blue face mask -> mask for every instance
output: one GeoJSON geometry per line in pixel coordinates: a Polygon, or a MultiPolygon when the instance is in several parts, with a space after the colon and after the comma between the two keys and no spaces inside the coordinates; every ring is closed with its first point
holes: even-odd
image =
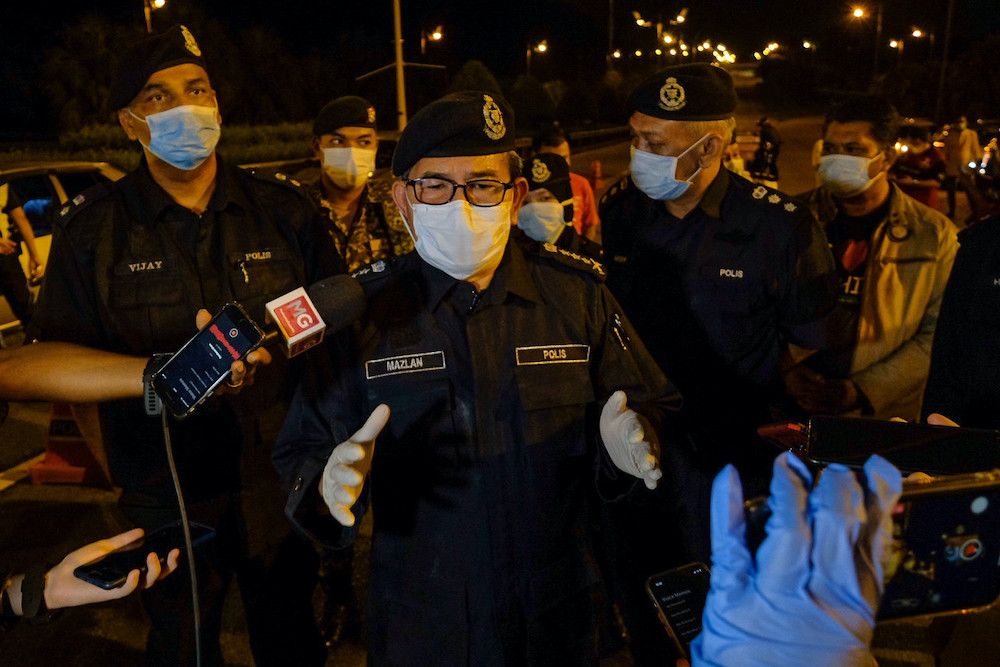
{"type": "Polygon", "coordinates": [[[566,228],[564,205],[556,201],[542,201],[524,204],[518,211],[518,218],[517,225],[529,237],[534,240],[545,243],[555,243],[566,228]]]}
{"type": "Polygon", "coordinates": [[[220,136],[220,128],[217,108],[194,105],[185,105],[149,115],[144,119],[140,118],[129,109],[129,113],[149,126],[150,136],[149,151],[167,163],[182,170],[191,170],[205,161],[214,151],[220,136]]]}
{"type": "Polygon", "coordinates": [[[639,150],[631,146],[631,163],[630,167],[632,180],[641,191],[652,199],[657,200],[673,200],[684,194],[691,184],[691,180],[701,171],[701,166],[685,181],[676,180],[676,171],[678,160],[710,135],[706,134],[695,142],[678,156],[664,156],[639,150]]]}

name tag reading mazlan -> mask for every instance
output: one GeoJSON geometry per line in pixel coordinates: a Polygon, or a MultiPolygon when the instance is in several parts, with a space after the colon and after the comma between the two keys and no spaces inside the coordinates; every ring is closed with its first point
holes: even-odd
{"type": "Polygon", "coordinates": [[[418,353],[365,361],[366,378],[369,380],[382,377],[401,374],[444,369],[446,368],[445,358],[443,351],[418,353]]]}
{"type": "Polygon", "coordinates": [[[518,347],[515,349],[517,366],[559,363],[584,363],[589,361],[590,351],[590,346],[585,344],[564,344],[558,345],[518,347]]]}

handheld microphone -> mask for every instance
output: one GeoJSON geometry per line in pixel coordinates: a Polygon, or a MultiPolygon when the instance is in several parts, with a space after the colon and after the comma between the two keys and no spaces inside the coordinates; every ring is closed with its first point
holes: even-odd
{"type": "Polygon", "coordinates": [[[356,280],[348,275],[335,275],[320,281],[307,288],[298,288],[267,303],[267,323],[277,328],[266,335],[264,344],[268,344],[280,338],[284,343],[282,347],[288,357],[293,357],[322,342],[326,329],[335,332],[346,327],[361,317],[366,307],[364,291],[356,280]]]}

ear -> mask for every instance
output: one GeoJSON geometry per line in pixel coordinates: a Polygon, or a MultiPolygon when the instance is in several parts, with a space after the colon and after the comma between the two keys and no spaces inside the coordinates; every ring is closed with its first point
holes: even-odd
{"type": "Polygon", "coordinates": [[[320,147],[320,136],[313,135],[311,140],[311,144],[314,156],[322,162],[322,150],[320,147]]]}
{"type": "Polygon", "coordinates": [[[397,179],[392,183],[392,196],[394,201],[410,231],[411,235],[416,239],[416,236],[412,221],[413,214],[411,205],[406,195],[406,184],[403,180],[397,179]]]}
{"type": "Polygon", "coordinates": [[[698,163],[700,167],[706,168],[715,162],[720,161],[726,149],[727,145],[720,135],[710,134],[704,142],[699,159],[698,163]]]}
{"type": "Polygon", "coordinates": [[[118,110],[117,114],[119,122],[129,139],[137,142],[138,138],[131,123],[136,122],[126,108],[123,108],[118,110]]]}
{"type": "Polygon", "coordinates": [[[511,190],[512,194],[511,217],[511,226],[516,225],[517,221],[517,210],[523,205],[525,197],[528,193],[529,187],[527,180],[523,177],[519,177],[515,180],[511,190]]]}

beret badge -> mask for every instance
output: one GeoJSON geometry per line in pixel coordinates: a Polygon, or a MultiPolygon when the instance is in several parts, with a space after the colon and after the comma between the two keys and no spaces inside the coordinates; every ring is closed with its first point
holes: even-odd
{"type": "Polygon", "coordinates": [[[552,176],[551,172],[546,164],[537,158],[533,160],[531,168],[532,180],[538,183],[542,183],[548,180],[552,176]]]}
{"type": "Polygon", "coordinates": [[[660,89],[659,95],[661,108],[667,111],[674,111],[682,109],[686,103],[686,96],[684,88],[678,84],[676,77],[668,77],[663,85],[660,89]]]}
{"type": "Polygon", "coordinates": [[[495,141],[504,137],[506,133],[506,128],[501,110],[491,96],[483,94],[484,101],[483,112],[485,123],[484,132],[488,138],[495,141]]]}
{"type": "Polygon", "coordinates": [[[191,54],[197,57],[201,57],[202,53],[193,35],[183,24],[180,28],[185,42],[184,46],[191,54]]]}

